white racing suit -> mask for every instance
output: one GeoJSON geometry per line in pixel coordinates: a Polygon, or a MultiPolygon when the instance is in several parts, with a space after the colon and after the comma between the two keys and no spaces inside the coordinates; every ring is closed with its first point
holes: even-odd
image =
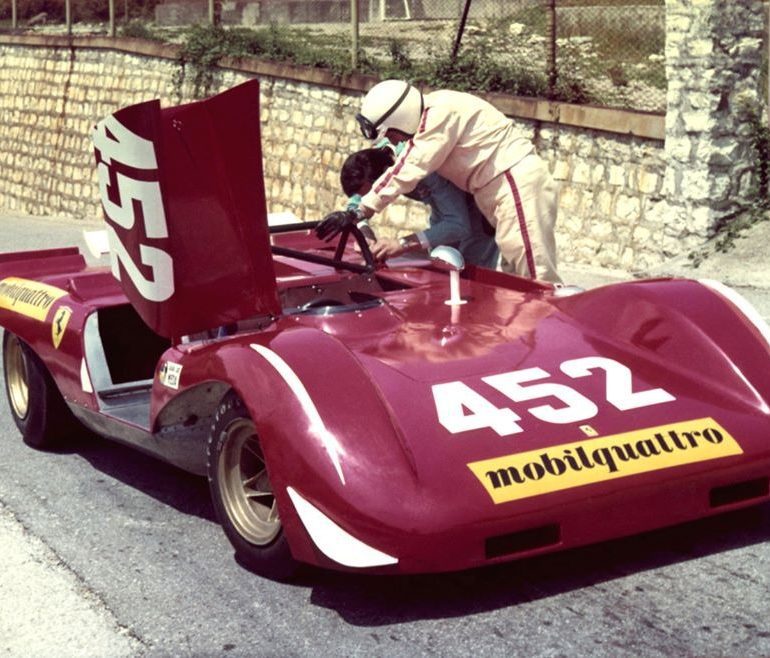
{"type": "Polygon", "coordinates": [[[544,163],[529,140],[515,136],[512,121],[483,99],[463,92],[440,90],[424,96],[424,109],[418,129],[392,167],[385,172],[362,199],[362,205],[376,212],[380,211],[401,194],[411,192],[418,182],[434,171],[473,195],[482,213],[496,227],[495,238],[500,250],[502,270],[555,283],[562,282],[556,270],[556,253],[554,233],[557,205],[557,188],[544,163]]]}

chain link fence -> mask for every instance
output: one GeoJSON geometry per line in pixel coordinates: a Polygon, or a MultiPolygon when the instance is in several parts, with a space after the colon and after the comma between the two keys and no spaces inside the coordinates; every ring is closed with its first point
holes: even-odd
{"type": "Polygon", "coordinates": [[[145,36],[183,43],[193,24],[219,30],[213,37],[228,40],[227,31],[235,30],[238,35],[232,54],[286,58],[300,64],[327,66],[341,73],[352,69],[441,86],[477,91],[493,91],[573,102],[660,112],[665,110],[666,86],[664,48],[665,36],[665,0],[0,0],[0,24],[4,29],[145,36]]]}

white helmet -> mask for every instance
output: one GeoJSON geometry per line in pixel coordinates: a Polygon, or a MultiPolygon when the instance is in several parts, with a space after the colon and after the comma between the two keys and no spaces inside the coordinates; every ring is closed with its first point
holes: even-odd
{"type": "Polygon", "coordinates": [[[384,135],[385,131],[390,128],[398,130],[409,135],[414,135],[418,128],[423,109],[423,98],[421,92],[407,82],[399,80],[386,80],[375,85],[364,97],[360,113],[355,116],[360,126],[362,134],[368,139],[373,140],[384,135]]]}

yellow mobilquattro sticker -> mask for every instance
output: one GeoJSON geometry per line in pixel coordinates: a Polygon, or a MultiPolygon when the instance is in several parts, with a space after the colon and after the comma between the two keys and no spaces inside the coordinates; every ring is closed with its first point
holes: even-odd
{"type": "Polygon", "coordinates": [[[54,347],[58,349],[61,342],[70,318],[72,314],[72,309],[66,306],[61,306],[56,311],[52,323],[52,339],[54,347]]]}
{"type": "Polygon", "coordinates": [[[0,308],[9,310],[42,321],[46,319],[48,312],[55,301],[66,295],[67,291],[35,281],[16,277],[9,277],[0,281],[0,308]]]}
{"type": "Polygon", "coordinates": [[[742,454],[742,449],[731,435],[711,417],[649,428],[470,463],[468,467],[479,480],[496,504],[517,500],[609,480],[677,466],[742,454]]]}

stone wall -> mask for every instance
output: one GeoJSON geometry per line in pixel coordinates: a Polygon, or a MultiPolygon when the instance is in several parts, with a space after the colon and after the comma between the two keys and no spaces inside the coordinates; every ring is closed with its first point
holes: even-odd
{"type": "Polygon", "coordinates": [[[0,44],[0,114],[3,118],[0,130],[0,208],[36,215],[56,215],[78,217],[96,217],[100,215],[90,135],[91,128],[98,119],[126,105],[157,97],[169,103],[171,96],[170,79],[176,67],[170,60],[156,60],[111,53],[64,48],[19,47],[0,44]]]}
{"type": "Polygon", "coordinates": [[[682,225],[668,228],[666,218],[654,210],[660,202],[666,165],[662,145],[660,141],[566,127],[543,127],[534,135],[539,153],[551,164],[554,177],[561,185],[557,238],[561,257],[567,262],[587,263],[630,270],[646,268],[682,251],[684,245],[665,236],[669,231],[680,234],[687,229],[682,225]]]}
{"type": "MultiPolygon", "coordinates": [[[[512,116],[522,135],[532,138],[562,187],[557,237],[561,260],[628,269],[646,268],[700,244],[723,219],[748,205],[749,139],[736,111],[739,95],[758,95],[757,73],[750,68],[759,54],[750,0],[723,1],[724,16],[717,20],[714,10],[721,0],[668,0],[667,19],[673,36],[667,43],[670,109],[665,124],[668,135],[664,146],[663,117],[490,96],[490,100],[512,116]],[[716,34],[728,29],[719,20],[748,27],[728,42],[716,34]],[[708,17],[694,18],[705,4],[713,8],[708,17]],[[689,65],[691,73],[679,71],[689,65]]],[[[78,38],[0,37],[0,209],[39,215],[98,217],[100,213],[89,133],[94,122],[122,106],[158,97],[165,106],[179,102],[173,79],[179,71],[173,48],[136,41],[78,38]]],[[[348,153],[365,146],[353,119],[362,91],[372,84],[371,78],[340,82],[320,70],[235,62],[220,70],[212,94],[256,76],[262,81],[262,132],[266,190],[270,211],[291,211],[304,220],[318,219],[344,202],[337,179],[340,166],[348,153]]],[[[398,201],[377,219],[382,234],[391,235],[423,226],[427,217],[421,203],[398,201]]],[[[182,99],[189,100],[190,90],[184,89],[182,99]]]]}
{"type": "Polygon", "coordinates": [[[753,185],[754,148],[750,120],[744,108],[761,103],[761,74],[763,55],[763,36],[766,31],[764,6],[760,0],[666,0],[666,69],[668,82],[665,156],[668,164],[664,190],[665,199],[659,210],[676,222],[686,222],[697,235],[706,234],[723,224],[750,204],[753,185]]]}
{"type": "MultiPolygon", "coordinates": [[[[180,69],[172,58],[131,54],[98,48],[27,47],[0,43],[0,116],[4,117],[0,131],[0,208],[35,215],[56,215],[90,219],[101,216],[90,135],[91,128],[96,121],[120,108],[144,100],[159,98],[164,106],[181,102],[173,79],[180,69]]],[[[318,219],[343,203],[338,173],[346,154],[366,146],[353,119],[358,96],[334,88],[261,75],[262,135],[266,194],[271,212],[291,211],[304,220],[318,219]]],[[[422,204],[401,204],[384,215],[384,222],[400,227],[424,221],[422,204]]],[[[254,77],[250,74],[232,70],[222,70],[211,93],[224,90],[254,77]]],[[[193,91],[184,87],[181,101],[189,101],[193,91]]]]}

